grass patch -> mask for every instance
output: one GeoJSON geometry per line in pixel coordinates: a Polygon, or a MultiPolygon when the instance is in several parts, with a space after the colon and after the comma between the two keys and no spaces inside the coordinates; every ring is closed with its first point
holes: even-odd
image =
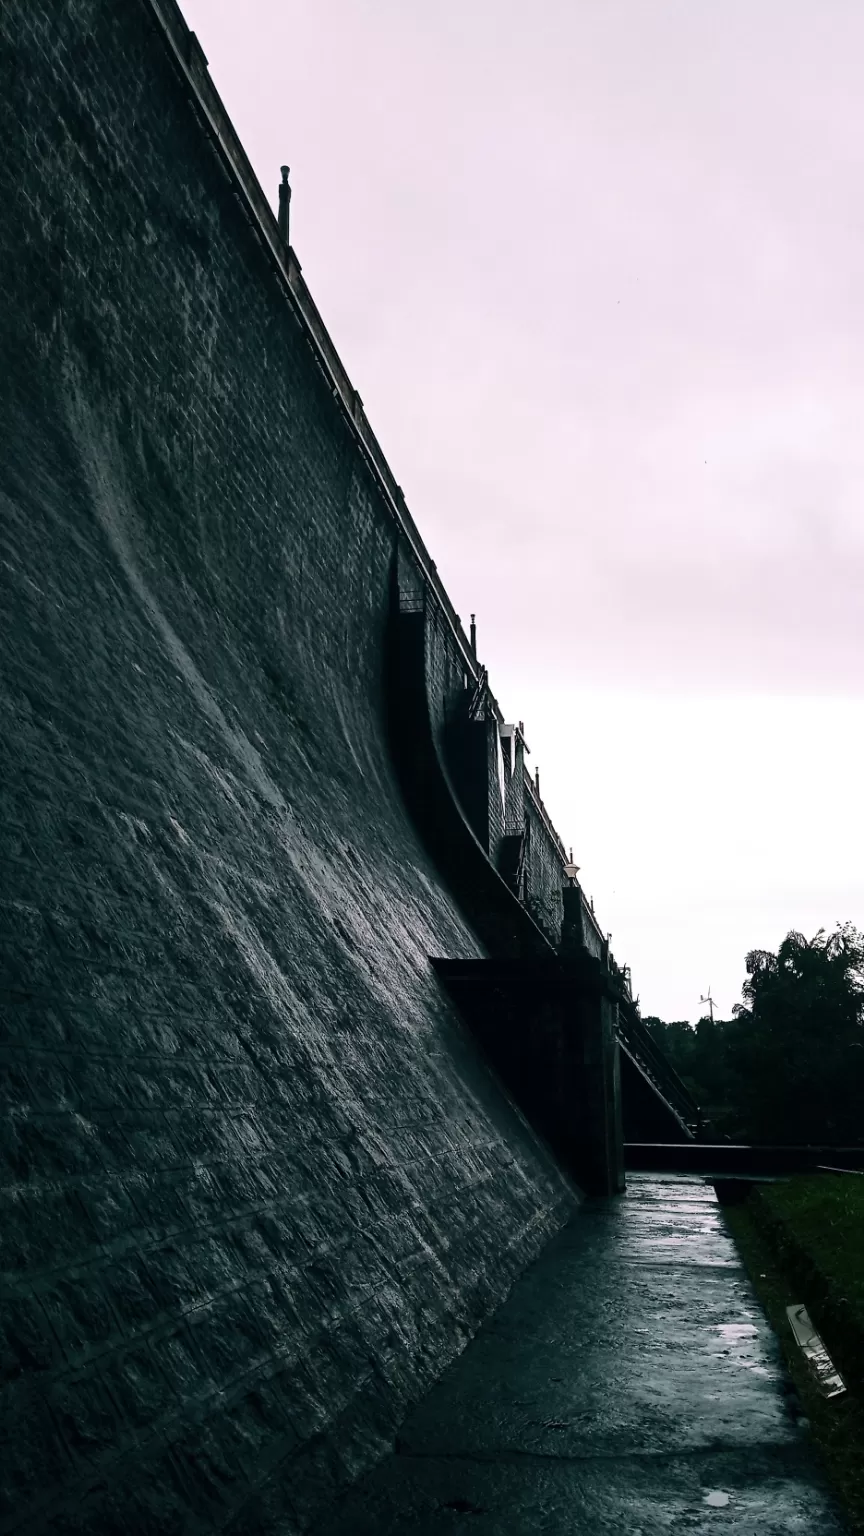
{"type": "Polygon", "coordinates": [[[819,1175],[759,1186],[743,1204],[724,1207],[724,1215],[759,1300],[777,1336],[790,1379],[854,1536],[864,1536],[864,1179],[819,1175]],[[846,1395],[828,1401],[820,1395],[805,1359],[794,1340],[786,1314],[786,1305],[804,1301],[848,1387],[846,1395]]]}
{"type": "Polygon", "coordinates": [[[765,1231],[789,1277],[796,1282],[829,1349],[848,1382],[864,1396],[864,1176],[809,1175],[758,1187],[752,1197],[754,1218],[765,1231]]]}

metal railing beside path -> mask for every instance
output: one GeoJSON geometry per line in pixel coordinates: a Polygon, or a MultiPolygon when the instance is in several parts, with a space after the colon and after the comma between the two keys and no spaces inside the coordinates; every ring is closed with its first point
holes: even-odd
{"type": "Polygon", "coordinates": [[[852,1147],[794,1145],[755,1145],[691,1141],[682,1143],[625,1143],[625,1166],[629,1171],[690,1173],[712,1178],[738,1178],[781,1177],[804,1173],[864,1172],[864,1146],[852,1147]]]}
{"type": "Polygon", "coordinates": [[[618,1031],[619,1041],[654,1087],[694,1137],[699,1135],[702,1123],[700,1108],[690,1091],[666,1057],[636,1013],[634,1008],[619,1006],[618,1031]]]}

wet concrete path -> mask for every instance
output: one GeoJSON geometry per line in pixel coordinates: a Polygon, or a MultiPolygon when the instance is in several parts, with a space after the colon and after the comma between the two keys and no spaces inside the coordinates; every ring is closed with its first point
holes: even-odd
{"type": "Polygon", "coordinates": [[[841,1528],[823,1484],[806,1432],[788,1413],[778,1348],[747,1282],[711,1187],[697,1178],[631,1176],[625,1197],[588,1204],[519,1281],[510,1297],[403,1425],[397,1450],[351,1491],[314,1536],[438,1536],[455,1531],[477,1536],[585,1536],[608,1532],[639,1536],[682,1532],[740,1536],[839,1536],[841,1528]]]}

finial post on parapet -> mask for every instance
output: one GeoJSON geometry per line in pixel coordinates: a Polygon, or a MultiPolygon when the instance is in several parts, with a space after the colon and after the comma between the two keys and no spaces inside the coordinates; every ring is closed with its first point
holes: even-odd
{"type": "Polygon", "coordinates": [[[279,188],[279,199],[278,228],[287,247],[289,243],[289,218],[291,195],[291,188],[289,182],[290,167],[282,165],[281,170],[282,179],[279,188]]]}
{"type": "Polygon", "coordinates": [[[472,651],[476,657],[477,652],[476,641],[476,629],[475,614],[472,613],[470,617],[470,642],[472,651]]]}
{"type": "Polygon", "coordinates": [[[535,790],[539,798],[540,792],[540,784],[539,767],[535,769],[535,790]]]}

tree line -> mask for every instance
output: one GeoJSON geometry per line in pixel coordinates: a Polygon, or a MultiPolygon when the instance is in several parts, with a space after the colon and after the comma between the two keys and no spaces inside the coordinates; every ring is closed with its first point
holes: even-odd
{"type": "Polygon", "coordinates": [[[858,1145],[864,1143],[864,935],[847,922],[829,933],[822,929],[811,939],[790,931],[776,953],[757,949],[746,955],[742,1003],[733,1008],[731,1020],[701,1018],[696,1026],[649,1017],[642,1019],[702,1107],[707,1138],[761,1143],[858,1145]]]}

